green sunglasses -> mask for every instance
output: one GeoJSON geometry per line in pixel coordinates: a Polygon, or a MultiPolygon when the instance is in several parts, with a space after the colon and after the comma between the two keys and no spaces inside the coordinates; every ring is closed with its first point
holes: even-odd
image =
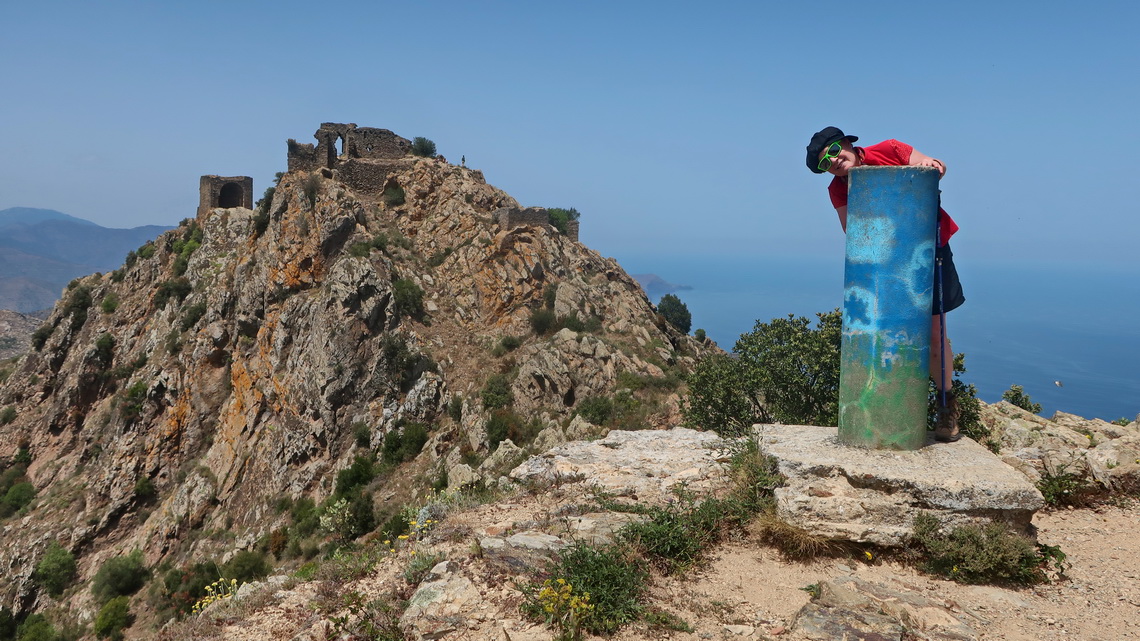
{"type": "Polygon", "coordinates": [[[840,140],[832,143],[828,146],[824,155],[821,159],[818,165],[818,169],[822,172],[827,172],[832,164],[832,159],[838,156],[842,150],[842,146],[840,140]]]}

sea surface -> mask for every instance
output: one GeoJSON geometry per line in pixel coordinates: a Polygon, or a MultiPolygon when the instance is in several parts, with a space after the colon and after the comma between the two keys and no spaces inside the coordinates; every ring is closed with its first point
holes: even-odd
{"type": "MultiPolygon", "coordinates": [[[[967,372],[960,378],[977,386],[979,399],[995,403],[1012,384],[1020,384],[1033,401],[1043,405],[1042,416],[1049,417],[1056,411],[1109,420],[1140,415],[1140,266],[1119,264],[1024,262],[966,260],[956,251],[956,260],[967,301],[947,317],[947,327],[955,352],[964,352],[967,372]]],[[[699,327],[728,352],[742,333],[751,332],[756,323],[791,314],[809,316],[842,306],[843,258],[703,256],[617,257],[629,273],[653,273],[671,283],[693,288],[676,292],[692,314],[694,331],[699,327]]]]}

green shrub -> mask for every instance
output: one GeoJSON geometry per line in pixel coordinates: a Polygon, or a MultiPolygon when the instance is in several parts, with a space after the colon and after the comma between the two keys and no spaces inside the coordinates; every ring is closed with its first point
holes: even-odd
{"type": "Polygon", "coordinates": [[[136,500],[146,503],[157,496],[157,492],[150,478],[146,476],[140,476],[134,485],[133,494],[136,500]]]}
{"type": "Polygon", "coordinates": [[[3,411],[0,411],[0,426],[12,423],[18,416],[15,406],[8,405],[10,406],[5,407],[3,411]]]}
{"type": "Polygon", "coordinates": [[[912,542],[924,556],[923,566],[926,571],[963,583],[974,584],[1005,583],[1031,585],[1048,581],[1050,571],[1062,576],[1066,566],[1064,553],[1057,547],[1036,544],[1029,538],[1011,531],[1007,526],[994,522],[981,526],[961,526],[945,532],[937,517],[924,513],[915,517],[912,542]]]}
{"type": "Polygon", "coordinates": [[[31,345],[35,351],[40,351],[54,331],[55,327],[51,325],[46,324],[36,329],[32,336],[31,345]]]}
{"type": "Polygon", "coordinates": [[[422,450],[428,439],[428,433],[427,428],[424,424],[412,422],[404,425],[402,429],[401,448],[400,452],[402,460],[409,461],[415,458],[422,450]]]}
{"type": "Polygon", "coordinates": [[[360,258],[365,258],[369,256],[372,250],[372,243],[368,242],[358,242],[350,245],[349,252],[350,256],[360,258]]]}
{"type": "Polygon", "coordinates": [[[303,497],[294,502],[290,510],[290,515],[294,531],[296,535],[303,538],[312,535],[319,526],[319,517],[314,500],[308,497],[303,497]]]}
{"type": "Polygon", "coordinates": [[[683,333],[688,333],[691,327],[691,314],[686,305],[675,294],[665,294],[657,305],[658,312],[672,325],[683,333]]]}
{"type": "Polygon", "coordinates": [[[146,383],[142,381],[137,381],[127,389],[124,400],[120,406],[120,415],[126,423],[132,422],[139,417],[146,399],[147,387],[146,383]]]}
{"type": "Polygon", "coordinates": [[[180,302],[185,299],[193,289],[192,285],[188,279],[182,277],[162,282],[157,289],[153,299],[154,304],[157,309],[165,308],[169,300],[174,299],[180,302]]]}
{"type": "Polygon", "coordinates": [[[375,478],[377,471],[375,467],[374,460],[371,456],[356,456],[352,464],[347,468],[338,472],[335,495],[339,497],[347,496],[359,488],[367,485],[375,478]]]}
{"type": "Polygon", "coordinates": [[[92,298],[90,288],[86,286],[79,286],[72,290],[63,309],[63,316],[71,316],[71,327],[72,331],[76,331],[84,325],[87,319],[87,312],[92,304],[92,298]]]}
{"type": "Polygon", "coordinates": [[[510,439],[515,445],[523,447],[533,441],[542,428],[540,421],[536,418],[528,422],[514,412],[508,409],[498,409],[493,411],[488,419],[486,426],[490,451],[495,451],[503,440],[510,439]]]}
{"type": "Polygon", "coordinates": [[[411,151],[413,155],[424,157],[434,157],[437,153],[436,144],[431,140],[421,136],[418,136],[413,139],[412,144],[411,151]]]}
{"type": "Polygon", "coordinates": [[[205,301],[201,301],[190,306],[184,310],[180,325],[181,331],[186,331],[195,326],[205,314],[207,310],[207,305],[205,301]]]}
{"type": "Polygon", "coordinates": [[[451,397],[451,399],[448,404],[447,409],[448,416],[457,424],[461,421],[463,413],[463,402],[462,397],[457,394],[451,397]]]}
{"type": "Polygon", "coordinates": [[[107,293],[103,298],[100,305],[102,311],[107,314],[111,314],[115,312],[119,305],[119,300],[117,294],[113,291],[107,293]]]}
{"type": "Polygon", "coordinates": [[[13,484],[0,500],[0,518],[6,518],[18,512],[22,509],[30,504],[35,497],[36,493],[36,488],[29,482],[25,481],[13,484]]]}
{"type": "Polygon", "coordinates": [[[704,342],[707,336],[705,330],[699,327],[694,333],[694,337],[699,341],[704,342]]]}
{"type": "Polygon", "coordinates": [[[510,381],[505,374],[495,374],[488,379],[481,392],[480,395],[484,409],[490,410],[510,406],[513,402],[513,395],[510,385],[510,381]]]}
{"type": "Polygon", "coordinates": [[[575,413],[590,423],[601,426],[607,424],[614,415],[614,404],[612,399],[608,397],[589,397],[581,400],[578,404],[575,413]]]}
{"type": "Polygon", "coordinates": [[[222,576],[228,579],[236,579],[239,584],[259,580],[269,575],[273,568],[266,555],[260,552],[249,550],[243,550],[236,553],[222,568],[222,576]]]}
{"type": "Polygon", "coordinates": [[[149,259],[155,255],[157,248],[153,242],[148,241],[137,250],[137,257],[144,259],[149,259]]]}
{"type": "Polygon", "coordinates": [[[543,336],[553,331],[556,324],[557,319],[553,310],[545,308],[532,310],[530,318],[530,325],[536,336],[543,336]]]}
{"type": "MultiPolygon", "coordinates": [[[[575,594],[589,594],[589,601],[594,607],[593,614],[586,619],[584,628],[594,634],[612,634],[625,624],[637,620],[643,609],[640,601],[647,588],[648,574],[637,559],[619,547],[594,548],[583,544],[577,544],[563,551],[558,563],[549,570],[549,575],[556,581],[560,579],[571,585],[575,594]]],[[[533,619],[542,620],[546,617],[538,598],[540,585],[533,584],[523,591],[526,598],[522,607],[524,613],[533,619]]]]}
{"type": "Polygon", "coordinates": [[[44,615],[36,613],[30,615],[16,628],[15,637],[16,641],[61,641],[59,633],[48,619],[44,615]]]}
{"type": "Polygon", "coordinates": [[[357,446],[361,448],[368,448],[371,444],[371,429],[365,422],[357,422],[353,424],[354,436],[354,440],[357,446]]]}
{"type": "Polygon", "coordinates": [[[1006,391],[1002,395],[1003,399],[1020,408],[1034,414],[1039,414],[1042,410],[1042,406],[1037,403],[1033,403],[1029,395],[1025,394],[1022,386],[1014,384],[1006,391]]]}
{"type": "Polygon", "coordinates": [[[386,252],[389,239],[387,235],[388,234],[380,233],[375,235],[370,242],[371,247],[386,252]]]}
{"type": "Polygon", "coordinates": [[[104,332],[95,340],[95,350],[94,354],[96,362],[104,369],[109,368],[113,360],[115,344],[114,336],[109,333],[104,332]]]}
{"type": "Polygon", "coordinates": [[[93,629],[99,639],[110,639],[114,641],[121,641],[124,637],[123,630],[131,625],[133,619],[129,611],[129,596],[119,596],[109,600],[100,610],[95,619],[93,629]]]}
{"type": "Polygon", "coordinates": [[[1096,502],[1102,493],[1101,488],[1089,478],[1087,473],[1075,473],[1068,471],[1068,466],[1064,465],[1055,470],[1045,469],[1036,485],[1043,497],[1046,505],[1054,508],[1065,507],[1086,507],[1096,502]]]}
{"type": "Polygon", "coordinates": [[[53,541],[46,550],[35,568],[32,578],[50,594],[54,597],[59,597],[77,576],[77,565],[74,555],[57,541],[53,541]]]}
{"type": "Polygon", "coordinates": [[[388,206],[398,206],[402,205],[406,202],[406,198],[404,189],[398,185],[390,185],[383,190],[382,198],[384,203],[388,206]]]}
{"type": "Polygon", "coordinates": [[[807,318],[792,315],[756,325],[752,332],[741,336],[733,349],[739,358],[718,354],[703,358],[688,379],[690,390],[683,412],[687,423],[723,434],[739,434],[758,422],[835,426],[838,417],[839,354],[841,335],[841,312],[837,309],[830,312],[817,314],[818,322],[813,330],[807,318]]]}
{"type": "Polygon", "coordinates": [[[380,372],[384,374],[386,384],[402,391],[407,391],[416,380],[426,372],[438,372],[438,364],[428,356],[412,350],[407,344],[406,340],[399,334],[386,334],[381,338],[380,353],[381,357],[379,365],[380,372]]]}
{"type": "Polygon", "coordinates": [[[133,267],[137,261],[138,255],[135,250],[130,250],[126,256],[124,264],[126,268],[133,267]]]}
{"type": "Polygon", "coordinates": [[[321,176],[317,173],[313,173],[306,177],[303,183],[302,188],[305,196],[309,203],[310,208],[314,208],[316,204],[318,194],[321,187],[321,176]]]}
{"type": "Polygon", "coordinates": [[[563,235],[567,234],[567,223],[571,221],[577,221],[580,217],[580,213],[574,207],[569,208],[548,208],[547,211],[550,224],[556,228],[563,235]]]}
{"type": "Polygon", "coordinates": [[[396,313],[418,319],[422,318],[424,311],[423,301],[424,291],[410,279],[398,279],[393,284],[393,291],[396,313]]]}
{"type": "Polygon", "coordinates": [[[97,572],[92,582],[92,593],[100,603],[105,603],[116,597],[133,595],[146,583],[150,574],[143,563],[142,550],[136,550],[129,554],[118,556],[107,560],[97,572]]]}

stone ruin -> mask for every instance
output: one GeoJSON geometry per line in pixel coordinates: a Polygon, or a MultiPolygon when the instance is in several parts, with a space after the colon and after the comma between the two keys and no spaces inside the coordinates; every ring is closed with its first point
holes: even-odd
{"type": "Polygon", "coordinates": [[[388,176],[394,167],[391,161],[402,159],[411,153],[412,142],[386,129],[359,127],[353,123],[322,123],[314,135],[318,143],[299,143],[293,139],[288,139],[288,171],[337,170],[340,180],[355,191],[373,194],[382,192],[386,185],[388,176]]]}
{"type": "MultiPolygon", "coordinates": [[[[411,154],[412,142],[386,129],[359,127],[354,123],[322,123],[314,135],[317,143],[299,143],[294,138],[287,141],[287,168],[289,172],[303,172],[324,171],[329,177],[334,169],[339,180],[356,192],[378,195],[395,180],[389,178],[397,167],[397,163],[411,154]]],[[[253,209],[253,194],[252,177],[225,177],[209,175],[201,177],[199,217],[215,208],[243,207],[253,209]]],[[[492,213],[492,218],[501,230],[528,225],[550,225],[549,211],[540,207],[504,207],[492,213]]],[[[576,242],[579,237],[579,221],[566,222],[566,236],[576,242]]],[[[481,171],[475,174],[481,179],[481,171]]]]}
{"type": "MultiPolygon", "coordinates": [[[[550,217],[547,209],[539,207],[530,207],[522,209],[514,207],[502,207],[492,213],[492,219],[498,226],[500,230],[505,230],[520,226],[537,225],[550,225],[550,217]]],[[[577,243],[579,235],[579,221],[575,220],[566,221],[566,236],[577,243]]]]}
{"type": "Polygon", "coordinates": [[[197,213],[198,217],[203,217],[206,213],[215,208],[226,208],[243,207],[252,210],[253,204],[253,181],[251,177],[245,176],[224,177],[215,175],[206,175],[200,177],[200,201],[197,213]]]}

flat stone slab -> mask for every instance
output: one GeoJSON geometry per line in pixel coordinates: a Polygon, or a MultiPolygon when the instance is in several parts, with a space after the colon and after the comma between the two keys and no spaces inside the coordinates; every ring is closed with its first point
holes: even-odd
{"type": "Polygon", "coordinates": [[[908,540],[914,517],[923,512],[933,513],[948,527],[1002,521],[1019,530],[1028,531],[1033,514],[1045,503],[1039,491],[1022,475],[984,447],[967,438],[951,444],[936,443],[930,438],[926,446],[914,451],[875,450],[852,447],[839,443],[835,427],[763,424],[754,426],[762,451],[778,460],[779,471],[788,478],[786,486],[776,490],[777,512],[782,519],[822,537],[898,547],[908,540]]]}

